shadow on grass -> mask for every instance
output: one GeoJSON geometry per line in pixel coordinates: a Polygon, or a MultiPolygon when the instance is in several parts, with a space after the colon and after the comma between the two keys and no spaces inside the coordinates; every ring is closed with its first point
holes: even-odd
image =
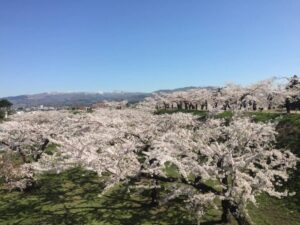
{"type": "MultiPolygon", "coordinates": [[[[17,224],[32,225],[37,224],[41,225],[48,224],[72,224],[111,225],[136,224],[153,225],[157,224],[184,225],[192,225],[196,224],[195,220],[190,216],[180,203],[173,202],[171,205],[154,208],[150,207],[150,199],[148,193],[128,193],[126,187],[119,187],[100,197],[99,196],[104,187],[104,178],[100,178],[94,173],[77,168],[65,172],[61,174],[47,174],[40,177],[37,187],[27,192],[8,192],[4,190],[0,189],[0,224],[17,224]]],[[[203,223],[209,225],[218,224],[214,222],[203,223]]]]}

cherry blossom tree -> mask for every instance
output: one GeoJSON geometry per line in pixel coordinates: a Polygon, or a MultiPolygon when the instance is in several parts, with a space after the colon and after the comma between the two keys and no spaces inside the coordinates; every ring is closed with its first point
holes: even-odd
{"type": "Polygon", "coordinates": [[[262,110],[279,110],[285,107],[288,110],[290,103],[298,101],[300,97],[299,78],[295,76],[285,79],[274,78],[263,80],[247,86],[243,86],[234,84],[228,84],[220,88],[213,88],[209,89],[205,88],[196,88],[184,91],[177,91],[169,93],[157,93],[147,99],[143,102],[139,104],[139,108],[152,108],[153,112],[155,109],[186,109],[209,110],[209,111],[216,110],[247,111],[255,111],[259,109],[262,110]]]}
{"type": "Polygon", "coordinates": [[[56,112],[38,113],[34,112],[32,113],[27,113],[21,116],[20,115],[16,115],[10,118],[12,120],[1,124],[0,129],[0,144],[7,154],[1,155],[1,170],[5,176],[5,179],[11,184],[10,189],[16,188],[25,189],[26,185],[29,186],[33,184],[33,171],[30,163],[39,161],[39,160],[50,142],[51,134],[56,132],[54,128],[57,127],[53,121],[59,122],[65,114],[61,112],[56,112]],[[13,182],[14,179],[17,182],[13,182]]]}
{"type": "Polygon", "coordinates": [[[288,175],[289,169],[295,168],[297,159],[290,151],[277,149],[273,145],[276,133],[273,124],[267,124],[253,123],[249,119],[243,118],[236,118],[227,126],[224,121],[211,119],[203,124],[195,131],[186,130],[185,133],[169,131],[164,134],[156,144],[155,148],[149,155],[150,159],[156,159],[156,163],[150,167],[157,179],[181,183],[184,187],[176,187],[168,199],[184,195],[189,199],[188,202],[197,208],[197,215],[203,215],[207,203],[214,205],[213,199],[217,199],[221,201],[223,210],[222,221],[229,222],[231,217],[235,218],[239,224],[249,224],[249,220],[246,207],[248,202],[256,203],[255,197],[261,193],[265,192],[272,196],[279,197],[286,196],[287,192],[280,192],[276,190],[276,185],[279,186],[288,179],[288,175]],[[169,179],[164,171],[166,162],[169,162],[175,165],[180,176],[176,179],[169,179]],[[214,183],[214,186],[208,186],[207,182],[214,183]]]}
{"type": "Polygon", "coordinates": [[[154,115],[149,111],[134,109],[115,110],[107,109],[103,109],[88,113],[73,114],[65,111],[29,113],[13,116],[11,120],[0,125],[0,140],[7,152],[20,154],[23,161],[15,167],[9,166],[11,162],[8,157],[1,157],[0,170],[2,175],[12,185],[24,189],[28,183],[34,182],[34,174],[52,170],[58,173],[71,167],[81,166],[87,169],[97,172],[99,176],[107,175],[106,191],[117,184],[131,185],[127,188],[147,188],[151,190],[151,203],[155,205],[170,201],[175,198],[184,197],[187,208],[192,209],[198,219],[205,214],[207,209],[212,206],[218,207],[216,201],[221,201],[223,213],[222,219],[226,222],[233,217],[241,224],[248,224],[247,207],[248,202],[255,202],[255,197],[263,192],[276,197],[286,196],[287,192],[280,192],[275,189],[288,179],[289,170],[294,168],[298,159],[289,150],[281,150],[274,147],[276,132],[273,124],[265,124],[255,123],[246,118],[234,117],[230,124],[218,119],[209,119],[205,121],[199,121],[197,117],[189,114],[179,113],[168,115],[154,115]],[[52,154],[45,153],[45,149],[50,142],[58,147],[52,154]],[[167,195],[159,196],[162,181],[171,184],[164,187],[167,195]],[[167,168],[171,166],[176,172],[176,176],[170,175],[167,168]]]}
{"type": "Polygon", "coordinates": [[[296,75],[292,76],[294,77],[288,78],[288,82],[286,86],[286,90],[289,94],[286,99],[285,105],[288,113],[289,111],[290,113],[291,107],[294,109],[300,109],[300,77],[299,77],[296,75]]]}

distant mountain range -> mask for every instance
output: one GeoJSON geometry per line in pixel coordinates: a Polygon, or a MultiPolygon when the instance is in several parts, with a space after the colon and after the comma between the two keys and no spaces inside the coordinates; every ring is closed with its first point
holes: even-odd
{"type": "MultiPolygon", "coordinates": [[[[154,93],[165,92],[170,93],[176,91],[182,91],[192,89],[198,87],[186,87],[170,90],[162,90],[156,91],[152,93],[132,92],[106,92],[102,93],[82,92],[70,92],[64,93],[60,92],[46,93],[27,95],[13,96],[9,97],[1,98],[0,99],[6,99],[13,103],[14,108],[25,107],[34,107],[42,105],[50,107],[73,106],[87,106],[91,105],[95,103],[106,101],[121,101],[125,100],[131,103],[135,103],[141,101],[150,96],[154,93]]],[[[208,88],[213,88],[211,87],[205,87],[208,88]]]]}
{"type": "Polygon", "coordinates": [[[34,107],[42,105],[45,106],[59,107],[64,106],[88,106],[99,102],[108,101],[121,101],[125,100],[131,103],[138,102],[151,95],[152,94],[146,93],[132,93],[122,92],[100,93],[73,92],[68,93],[44,93],[29,95],[24,95],[9,97],[4,98],[8,100],[13,103],[14,108],[25,107],[34,107]]]}
{"type": "Polygon", "coordinates": [[[165,89],[156,91],[153,93],[159,93],[163,92],[166,93],[170,93],[180,91],[185,91],[197,88],[208,89],[212,90],[215,89],[216,89],[216,87],[210,86],[202,87],[191,86],[187,87],[172,89],[165,89]]]}

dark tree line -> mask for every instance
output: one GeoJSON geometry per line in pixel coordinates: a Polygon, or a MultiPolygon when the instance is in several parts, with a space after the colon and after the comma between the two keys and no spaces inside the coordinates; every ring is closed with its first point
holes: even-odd
{"type": "Polygon", "coordinates": [[[5,116],[8,112],[12,106],[13,104],[9,101],[5,99],[1,99],[0,102],[0,119],[6,118],[5,117],[5,116]]]}

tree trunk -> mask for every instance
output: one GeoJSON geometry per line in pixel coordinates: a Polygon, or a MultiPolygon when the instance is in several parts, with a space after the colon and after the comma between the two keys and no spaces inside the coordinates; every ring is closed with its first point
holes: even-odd
{"type": "Polygon", "coordinates": [[[37,162],[41,157],[48,145],[50,141],[48,140],[50,139],[45,139],[43,144],[42,144],[40,148],[40,152],[38,154],[33,157],[35,162],[37,162]]]}
{"type": "MultiPolygon", "coordinates": [[[[153,207],[157,207],[159,204],[159,200],[158,202],[159,196],[159,191],[156,187],[152,189],[151,192],[151,206],[153,207]]],[[[159,182],[156,180],[154,182],[155,186],[157,186],[159,182]]]]}
{"type": "Polygon", "coordinates": [[[231,213],[235,219],[237,221],[238,225],[251,225],[251,223],[247,217],[241,212],[238,212],[238,209],[236,205],[231,204],[231,205],[230,209],[231,213]]]}
{"type": "Polygon", "coordinates": [[[223,224],[232,224],[233,220],[233,216],[231,215],[230,208],[230,204],[229,200],[222,200],[221,204],[222,206],[222,211],[223,211],[222,213],[221,220],[223,224]]]}
{"type": "Polygon", "coordinates": [[[177,102],[177,109],[180,110],[182,109],[182,103],[181,102],[177,102]]]}
{"type": "Polygon", "coordinates": [[[234,216],[238,224],[239,225],[251,225],[251,224],[245,216],[234,216]]]}
{"type": "MultiPolygon", "coordinates": [[[[231,205],[229,200],[225,199],[221,201],[222,209],[222,214],[221,219],[224,224],[232,224],[233,218],[231,214],[231,210],[230,209],[231,205]]],[[[223,183],[224,187],[222,191],[224,196],[225,196],[226,193],[228,189],[228,179],[227,174],[222,180],[222,185],[223,183]]],[[[219,163],[221,164],[222,162],[220,161],[219,163]]],[[[226,105],[225,106],[226,108],[226,105]]]]}
{"type": "Polygon", "coordinates": [[[22,159],[23,163],[29,163],[29,161],[26,156],[26,155],[22,150],[18,148],[18,152],[22,159]]]}
{"type": "Polygon", "coordinates": [[[232,224],[234,220],[239,224],[237,225],[251,225],[251,223],[247,217],[241,212],[239,212],[238,207],[234,204],[228,200],[222,200],[221,204],[222,206],[223,211],[222,216],[222,223],[225,224],[232,224]]]}
{"type": "Polygon", "coordinates": [[[287,98],[285,102],[286,109],[288,114],[290,113],[291,107],[291,103],[289,99],[287,98]]]}

